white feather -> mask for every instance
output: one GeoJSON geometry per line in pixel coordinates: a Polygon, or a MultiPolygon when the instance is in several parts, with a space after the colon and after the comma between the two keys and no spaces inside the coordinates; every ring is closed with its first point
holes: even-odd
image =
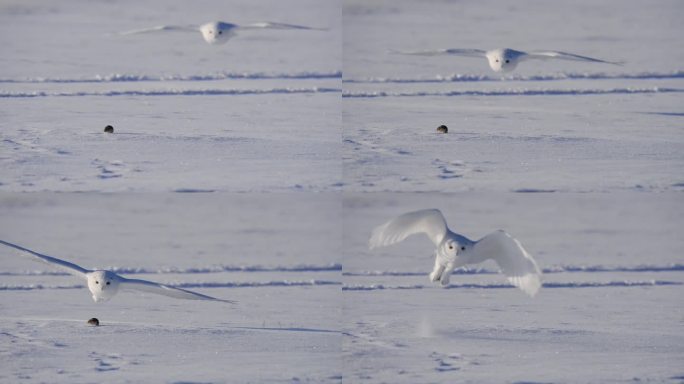
{"type": "Polygon", "coordinates": [[[402,241],[411,235],[422,233],[426,234],[437,247],[447,233],[447,227],[445,219],[439,210],[435,209],[430,209],[407,213],[400,216],[374,229],[369,244],[371,249],[378,247],[390,245],[402,241]]]}
{"type": "Polygon", "coordinates": [[[453,55],[457,56],[474,57],[486,57],[486,51],[477,49],[439,49],[437,50],[411,51],[390,51],[391,53],[407,55],[428,56],[453,55]]]}
{"type": "Polygon", "coordinates": [[[317,28],[300,25],[272,22],[259,22],[250,24],[238,26],[241,29],[270,29],[285,30],[289,29],[310,30],[326,30],[323,28],[317,28]]]}
{"type": "Polygon", "coordinates": [[[149,293],[157,294],[180,299],[201,300],[209,300],[220,301],[230,303],[235,303],[234,301],[218,299],[195,292],[149,281],[138,279],[129,279],[120,277],[121,279],[119,284],[122,289],[136,290],[149,293]]]}
{"type": "Polygon", "coordinates": [[[167,31],[195,32],[199,31],[199,28],[195,26],[189,26],[167,25],[162,25],[148,28],[138,29],[121,32],[118,34],[124,36],[129,35],[142,34],[149,33],[167,31]]]}
{"type": "Polygon", "coordinates": [[[531,52],[527,52],[523,57],[522,55],[521,60],[534,59],[558,59],[576,61],[582,61],[602,63],[617,65],[622,65],[622,62],[615,62],[603,60],[586,56],[583,56],[575,54],[557,51],[533,51],[531,52]]]}
{"type": "Polygon", "coordinates": [[[80,277],[85,278],[88,273],[93,272],[90,270],[88,270],[77,265],[60,259],[45,255],[39,253],[12,243],[0,240],[0,244],[2,244],[20,251],[26,254],[33,256],[33,259],[39,261],[58,267],[63,270],[73,275],[80,277]]]}
{"type": "Polygon", "coordinates": [[[492,233],[477,241],[472,248],[471,255],[473,262],[480,262],[489,259],[495,261],[500,268],[502,272],[513,285],[519,288],[531,296],[535,296],[541,286],[541,273],[535,261],[532,257],[523,247],[518,240],[514,238],[507,233],[500,230],[492,233]]]}

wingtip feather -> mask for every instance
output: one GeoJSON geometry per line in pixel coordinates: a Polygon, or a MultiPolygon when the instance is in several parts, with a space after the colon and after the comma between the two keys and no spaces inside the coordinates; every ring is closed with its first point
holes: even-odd
{"type": "Polygon", "coordinates": [[[377,227],[373,229],[371,236],[369,240],[369,248],[370,250],[387,245],[387,239],[383,239],[382,235],[385,228],[386,224],[377,227]]]}
{"type": "Polygon", "coordinates": [[[541,280],[539,275],[535,274],[528,274],[521,276],[513,276],[508,278],[509,282],[513,285],[521,290],[527,294],[531,297],[534,297],[539,291],[542,285],[541,280]]]}

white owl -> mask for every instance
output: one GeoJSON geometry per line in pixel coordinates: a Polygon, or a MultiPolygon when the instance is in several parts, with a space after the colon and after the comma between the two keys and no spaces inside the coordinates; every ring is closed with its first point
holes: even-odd
{"type": "Polygon", "coordinates": [[[163,31],[200,32],[205,41],[210,44],[223,44],[236,35],[238,31],[260,29],[269,29],[284,30],[288,29],[303,30],[322,30],[322,29],[291,24],[268,22],[261,22],[244,25],[240,25],[219,21],[213,21],[197,26],[162,25],[143,29],[121,32],[120,35],[130,35],[163,31]]]}
{"type": "Polygon", "coordinates": [[[403,52],[394,52],[407,55],[433,56],[440,55],[451,55],[482,58],[486,58],[491,69],[496,72],[510,72],[514,70],[520,62],[532,59],[557,59],[621,65],[622,63],[603,60],[575,54],[557,51],[535,51],[527,52],[506,48],[485,51],[478,49],[446,49],[427,51],[403,52]]]}
{"type": "Polygon", "coordinates": [[[121,289],[128,289],[142,291],[181,299],[208,300],[235,303],[232,301],[219,299],[198,293],[145,280],[125,278],[111,271],[103,270],[88,270],[67,261],[41,254],[15,244],[0,240],[0,244],[2,244],[20,251],[24,254],[30,255],[35,259],[60,268],[71,274],[85,279],[89,290],[95,302],[107,301],[113,297],[121,289]]]}
{"type": "Polygon", "coordinates": [[[463,236],[453,232],[448,228],[444,217],[438,209],[427,209],[404,214],[374,229],[369,244],[371,249],[389,245],[402,241],[412,234],[425,233],[436,246],[434,268],[429,277],[433,282],[440,281],[443,287],[449,284],[450,276],[454,269],[470,264],[480,263],[486,260],[491,259],[495,261],[511,283],[531,296],[535,295],[541,287],[541,272],[532,256],[523,248],[520,242],[505,232],[500,230],[492,233],[477,241],[470,240],[463,236]]]}

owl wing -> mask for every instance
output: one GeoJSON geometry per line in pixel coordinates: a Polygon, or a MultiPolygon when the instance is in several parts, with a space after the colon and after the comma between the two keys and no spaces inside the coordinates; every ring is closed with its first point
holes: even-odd
{"type": "Polygon", "coordinates": [[[595,58],[569,53],[557,51],[533,51],[531,52],[527,52],[519,58],[520,60],[535,59],[558,59],[576,61],[582,61],[602,63],[617,65],[621,65],[624,63],[618,62],[607,61],[595,58]]]}
{"type": "Polygon", "coordinates": [[[67,272],[73,275],[87,279],[86,273],[92,272],[76,264],[63,260],[36,252],[18,245],[1,240],[0,239],[0,244],[13,248],[22,252],[22,254],[29,255],[35,260],[39,261],[58,267],[67,272]]]}
{"type": "Polygon", "coordinates": [[[373,231],[369,243],[371,249],[378,247],[390,245],[401,241],[414,234],[422,233],[426,234],[435,245],[439,245],[442,240],[448,231],[446,222],[441,212],[436,209],[427,209],[407,213],[397,217],[380,226],[376,227],[373,231]]]}
{"type": "Polygon", "coordinates": [[[177,288],[162,284],[140,279],[128,279],[121,277],[120,278],[119,286],[123,289],[137,290],[144,292],[162,295],[179,299],[202,300],[207,300],[224,302],[229,303],[236,303],[233,301],[219,299],[188,290],[177,288]]]}
{"type": "Polygon", "coordinates": [[[500,268],[502,272],[506,276],[510,283],[519,288],[532,297],[537,293],[541,286],[541,272],[536,262],[533,258],[523,247],[519,241],[504,231],[497,231],[488,235],[477,241],[473,247],[472,252],[473,258],[479,262],[488,259],[494,260],[500,268]]]}

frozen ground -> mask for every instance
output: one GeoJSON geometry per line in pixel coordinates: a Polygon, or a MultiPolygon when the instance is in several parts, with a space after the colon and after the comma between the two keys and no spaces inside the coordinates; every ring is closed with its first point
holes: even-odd
{"type": "Polygon", "coordinates": [[[200,194],[0,194],[0,231],[2,238],[47,254],[73,261],[85,267],[115,268],[124,274],[183,287],[217,297],[239,301],[237,305],[183,300],[124,291],[106,303],[95,304],[81,281],[50,267],[33,261],[4,246],[0,251],[0,367],[0,382],[31,382],[76,383],[93,382],[286,382],[339,382],[341,377],[340,290],[340,200],[333,194],[310,195],[306,200],[294,194],[200,194]],[[98,317],[102,326],[95,328],[85,324],[90,317],[98,317]]]}
{"type": "Polygon", "coordinates": [[[578,191],[582,192],[636,190],[681,190],[684,146],[682,131],[682,93],[684,89],[684,51],[679,49],[684,9],[678,1],[653,1],[646,7],[641,1],[577,1],[557,2],[527,1],[512,3],[497,1],[422,1],[344,2],[343,180],[347,191],[578,191]],[[627,62],[622,66],[556,61],[526,61],[504,78],[490,70],[485,60],[450,56],[423,57],[388,54],[389,50],[413,51],[446,48],[494,49],[501,46],[526,50],[550,49],[627,62]],[[443,123],[449,127],[448,135],[437,134],[434,129],[443,123]]]}
{"type": "Polygon", "coordinates": [[[0,43],[2,47],[0,79],[0,190],[5,191],[255,191],[338,191],[341,180],[340,144],[341,43],[340,6],[338,1],[204,1],[191,4],[183,1],[139,2],[135,1],[95,2],[71,0],[58,2],[40,1],[4,1],[0,6],[0,43]],[[324,31],[253,31],[242,33],[223,46],[206,45],[199,33],[165,33],[117,37],[117,32],[168,24],[198,24],[216,19],[243,24],[259,21],[276,21],[328,28],[324,31]],[[101,134],[106,125],[114,125],[115,135],[101,134]]]}
{"type": "Polygon", "coordinates": [[[501,383],[682,382],[684,375],[681,362],[684,358],[684,313],[681,294],[684,281],[684,265],[681,257],[684,241],[680,235],[684,214],[681,194],[668,193],[657,196],[630,192],[606,194],[507,194],[493,193],[425,194],[349,194],[344,199],[343,316],[343,354],[345,382],[394,383],[496,382],[501,383]],[[452,229],[476,240],[495,229],[504,229],[520,240],[544,270],[544,286],[534,299],[508,284],[491,261],[454,275],[447,290],[434,286],[426,277],[433,265],[432,244],[426,237],[412,237],[395,246],[369,251],[367,246],[372,228],[397,215],[412,210],[431,207],[442,209],[452,229]]]}
{"type": "Polygon", "coordinates": [[[0,7],[0,238],[89,267],[101,267],[239,302],[232,306],[123,292],[105,305],[95,305],[81,281],[0,248],[0,382],[238,382],[243,383],[340,382],[389,383],[494,382],[499,383],[684,382],[684,335],[682,238],[684,170],[682,8],[678,0],[541,1],[347,0],[165,1],[5,0],[0,7]],[[401,213],[429,207],[441,208],[454,230],[476,239],[500,227],[520,239],[544,269],[544,288],[534,300],[508,285],[492,264],[457,273],[446,290],[433,286],[426,277],[432,265],[431,244],[422,237],[370,253],[366,246],[372,228],[401,213]],[[449,48],[553,49],[626,62],[623,67],[567,62],[528,62],[502,80],[481,59],[390,55],[386,51],[449,48]],[[117,37],[116,32],[167,24],[197,24],[216,19],[240,24],[266,20],[328,28],[324,31],[252,31],[221,46],[208,46],[198,34],[168,33],[117,37]],[[84,322],[97,316],[104,325],[94,328],[84,322]],[[441,123],[450,127],[447,136],[434,132],[441,123]],[[101,133],[106,124],[114,125],[114,135],[101,133]]]}

